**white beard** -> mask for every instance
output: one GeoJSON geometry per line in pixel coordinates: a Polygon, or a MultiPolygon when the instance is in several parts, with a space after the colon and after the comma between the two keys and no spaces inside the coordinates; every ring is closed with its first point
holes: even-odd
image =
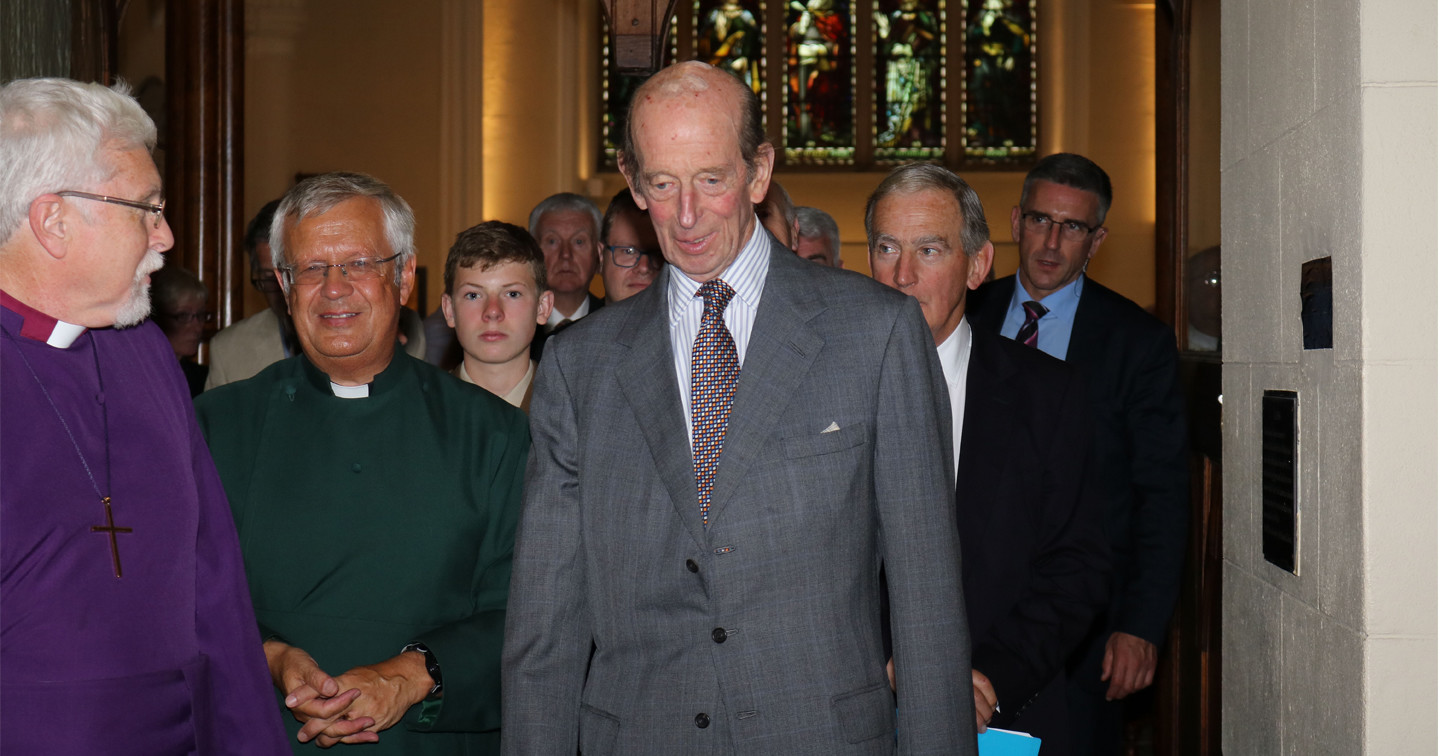
{"type": "Polygon", "coordinates": [[[137,269],[129,298],[119,309],[116,314],[114,326],[121,329],[137,325],[145,320],[149,315],[152,307],[149,287],[146,277],[164,267],[164,258],[162,253],[153,249],[148,251],[137,269]]]}

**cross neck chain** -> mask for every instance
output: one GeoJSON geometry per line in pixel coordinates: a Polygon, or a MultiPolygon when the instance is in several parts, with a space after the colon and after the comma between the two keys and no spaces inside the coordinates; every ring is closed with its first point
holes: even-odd
{"type": "MultiPolygon", "coordinates": [[[[24,364],[50,406],[71,444],[97,496],[106,509],[107,526],[92,526],[91,532],[108,532],[110,536],[115,577],[120,578],[122,574],[115,538],[116,532],[127,533],[132,532],[132,528],[119,528],[114,525],[111,510],[111,497],[102,490],[69,425],[46,387],[21,347],[19,340],[7,329],[2,329],[15,348],[15,352],[24,364]]],[[[101,371],[98,356],[99,347],[92,336],[91,349],[101,400],[102,431],[105,451],[105,463],[106,491],[112,491],[109,435],[108,430],[108,407],[104,399],[103,375],[101,371]]]]}

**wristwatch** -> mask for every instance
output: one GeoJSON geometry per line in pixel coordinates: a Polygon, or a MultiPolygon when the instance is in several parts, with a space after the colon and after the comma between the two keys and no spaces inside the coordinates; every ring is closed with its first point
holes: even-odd
{"type": "Polygon", "coordinates": [[[443,691],[443,685],[440,667],[432,651],[424,643],[412,642],[402,648],[401,653],[414,651],[423,654],[426,670],[434,683],[432,688],[422,701],[432,701],[440,699],[443,691]]]}

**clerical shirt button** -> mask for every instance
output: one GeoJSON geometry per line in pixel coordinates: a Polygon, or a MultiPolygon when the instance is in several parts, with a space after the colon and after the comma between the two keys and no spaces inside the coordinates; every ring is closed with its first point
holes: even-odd
{"type": "Polygon", "coordinates": [[[361,464],[357,462],[352,465],[352,471],[357,473],[361,472],[361,464]]]}
{"type": "Polygon", "coordinates": [[[691,559],[687,559],[685,563],[686,569],[693,573],[698,573],[699,568],[697,563],[691,559]]]}
{"type": "Polygon", "coordinates": [[[708,727],[710,723],[710,717],[705,713],[703,712],[696,715],[694,720],[697,728],[704,729],[708,727]]]}
{"type": "Polygon", "coordinates": [[[715,643],[724,643],[728,637],[727,632],[725,629],[717,627],[712,630],[712,638],[715,643]]]}

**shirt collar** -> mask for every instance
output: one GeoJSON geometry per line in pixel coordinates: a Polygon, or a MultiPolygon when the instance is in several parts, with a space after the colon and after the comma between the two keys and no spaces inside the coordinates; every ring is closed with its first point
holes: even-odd
{"type": "MultiPolygon", "coordinates": [[[[717,276],[730,286],[739,298],[752,310],[758,307],[769,265],[769,238],[756,217],[751,237],[742,247],[735,260],[717,276]]],[[[669,283],[667,292],[671,325],[677,323],[694,300],[701,285],[672,265],[668,279],[669,283]]]]}
{"type": "Polygon", "coordinates": [[[972,334],[971,328],[966,318],[962,314],[962,319],[952,333],[937,348],[937,353],[948,382],[953,382],[955,377],[951,375],[951,371],[959,368],[961,373],[968,364],[968,357],[972,334]]]}
{"type": "Polygon", "coordinates": [[[1039,300],[1033,300],[1020,278],[1016,274],[1014,290],[1010,307],[1017,310],[1027,301],[1038,301],[1045,305],[1047,312],[1042,320],[1053,317],[1067,319],[1072,318],[1077,308],[1082,291],[1085,276],[1083,273],[1073,281],[1039,300]]]}
{"type": "Polygon", "coordinates": [[[21,336],[37,341],[42,341],[53,347],[64,349],[69,347],[86,331],[86,327],[64,322],[37,310],[21,302],[5,292],[0,291],[0,304],[20,316],[22,320],[21,336]]]}

